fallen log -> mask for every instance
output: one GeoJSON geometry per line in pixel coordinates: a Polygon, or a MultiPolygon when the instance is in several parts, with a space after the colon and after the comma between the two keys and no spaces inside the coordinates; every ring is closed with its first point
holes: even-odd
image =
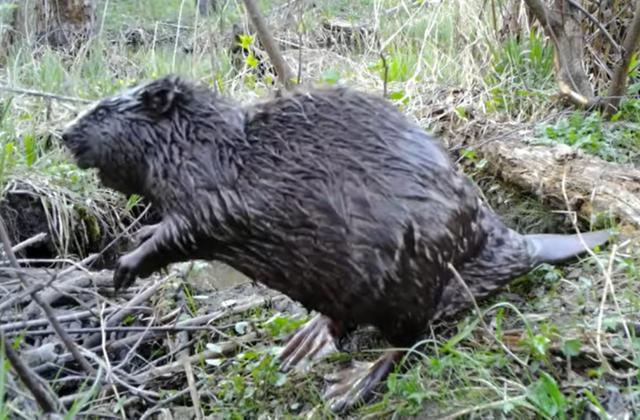
{"type": "Polygon", "coordinates": [[[446,98],[446,101],[432,99],[425,108],[429,111],[420,116],[429,121],[430,131],[440,136],[451,153],[460,156],[458,162],[464,161],[464,150],[474,150],[477,159],[483,159],[486,164],[482,170],[526,192],[541,198],[544,203],[560,211],[574,212],[581,218],[592,222],[600,216],[606,216],[615,220],[621,232],[636,232],[640,227],[640,169],[632,164],[609,162],[566,144],[544,145],[531,144],[525,140],[535,138],[535,124],[529,125],[489,120],[478,114],[473,103],[473,93],[458,89],[442,89],[425,96],[432,98],[446,98]],[[459,115],[460,109],[464,110],[465,118],[459,115]]]}
{"type": "Polygon", "coordinates": [[[521,133],[517,136],[495,137],[491,141],[479,142],[473,149],[487,161],[488,169],[500,178],[505,179],[521,188],[544,198],[558,208],[577,212],[580,215],[592,220],[600,213],[608,214],[617,219],[622,227],[640,228],[640,170],[630,165],[611,163],[568,146],[560,144],[553,146],[531,146],[521,142],[521,133]]]}

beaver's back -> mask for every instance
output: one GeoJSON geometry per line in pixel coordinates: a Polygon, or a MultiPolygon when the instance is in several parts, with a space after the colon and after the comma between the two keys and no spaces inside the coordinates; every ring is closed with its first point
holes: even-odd
{"type": "Polygon", "coordinates": [[[246,236],[229,254],[230,263],[244,268],[258,280],[286,292],[304,304],[339,319],[375,324],[384,330],[398,330],[397,322],[425,324],[448,276],[447,261],[457,261],[475,253],[481,241],[471,227],[477,217],[478,200],[470,184],[456,172],[440,145],[385,102],[349,90],[333,89],[281,98],[262,107],[248,124],[246,131],[250,146],[245,152],[238,187],[247,220],[246,236]]]}

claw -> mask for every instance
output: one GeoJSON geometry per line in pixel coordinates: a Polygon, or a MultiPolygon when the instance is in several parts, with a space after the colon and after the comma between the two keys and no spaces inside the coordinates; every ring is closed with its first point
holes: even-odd
{"type": "Polygon", "coordinates": [[[132,285],[136,278],[136,270],[137,266],[135,258],[132,254],[127,254],[119,258],[113,276],[113,281],[115,292],[121,289],[125,289],[132,285]]]}
{"type": "Polygon", "coordinates": [[[147,225],[143,226],[137,231],[132,235],[133,240],[138,246],[144,242],[152,236],[157,231],[161,224],[160,222],[155,224],[147,225]]]}
{"type": "Polygon", "coordinates": [[[325,379],[333,384],[329,386],[323,396],[323,399],[327,402],[334,413],[342,412],[351,408],[361,401],[367,399],[378,384],[385,379],[401,358],[405,352],[399,351],[392,351],[373,362],[362,362],[356,361],[352,362],[352,367],[340,371],[334,374],[325,376],[325,379]]]}
{"type": "Polygon", "coordinates": [[[334,325],[333,321],[329,318],[323,315],[317,315],[294,333],[278,357],[281,363],[281,371],[286,372],[293,368],[300,370],[308,369],[313,363],[330,354],[338,352],[335,342],[335,338],[331,330],[334,325]]]}

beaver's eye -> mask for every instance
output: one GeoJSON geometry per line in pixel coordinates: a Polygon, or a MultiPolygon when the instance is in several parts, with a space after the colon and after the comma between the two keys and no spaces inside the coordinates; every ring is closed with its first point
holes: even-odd
{"type": "Polygon", "coordinates": [[[107,110],[104,108],[98,108],[95,113],[96,118],[101,120],[107,116],[107,110]]]}

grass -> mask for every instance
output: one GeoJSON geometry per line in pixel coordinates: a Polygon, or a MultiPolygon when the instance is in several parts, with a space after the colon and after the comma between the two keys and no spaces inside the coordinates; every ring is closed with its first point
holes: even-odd
{"type": "MultiPolygon", "coordinates": [[[[488,331],[472,311],[426,338],[409,370],[392,373],[377,402],[358,408],[354,417],[402,417],[422,414],[445,417],[576,418],[617,409],[615,395],[631,410],[640,411],[639,375],[620,378],[626,367],[640,365],[640,339],[620,332],[619,321],[636,319],[640,306],[640,254],[615,254],[609,267],[609,252],[602,252],[562,267],[544,266],[519,279],[498,296],[480,304],[488,331]],[[593,336],[599,331],[608,333],[599,344],[593,336]]],[[[384,69],[377,44],[371,40],[362,53],[330,52],[312,44],[323,18],[337,18],[376,26],[388,67],[388,89],[391,99],[428,129],[431,124],[428,105],[450,99],[429,97],[434,87],[455,87],[488,118],[530,122],[553,116],[555,87],[551,46],[537,32],[518,39],[496,40],[490,13],[483,9],[484,2],[459,0],[430,5],[426,9],[402,8],[382,16],[398,2],[377,0],[343,1],[316,1],[317,9],[304,12],[304,40],[311,45],[303,50],[302,81],[320,84],[347,84],[372,91],[382,91],[384,69]]],[[[194,77],[239,100],[250,100],[268,93],[270,86],[245,68],[240,74],[234,70],[223,35],[242,15],[239,1],[228,1],[222,11],[205,20],[196,17],[193,1],[170,0],[110,1],[99,1],[101,33],[73,58],[46,47],[14,46],[0,76],[3,84],[94,100],[142,80],[174,72],[194,77]],[[127,47],[125,33],[132,28],[143,29],[149,43],[142,48],[127,47]]],[[[2,93],[0,97],[0,182],[5,190],[17,180],[31,183],[54,214],[51,221],[61,247],[65,250],[79,218],[104,221],[116,231],[121,230],[136,198],[121,197],[101,187],[93,173],[77,169],[51,134],[81,107],[62,102],[2,93]]],[[[219,329],[233,337],[242,337],[256,325],[266,335],[236,355],[201,361],[195,368],[197,379],[205,382],[201,403],[205,413],[230,418],[256,417],[263,412],[280,418],[312,413],[319,417],[330,415],[321,402],[322,378],[338,362],[326,362],[307,375],[280,375],[273,359],[275,346],[303,320],[267,307],[240,315],[219,329]]],[[[596,113],[576,112],[539,125],[538,136],[530,141],[545,144],[564,143],[618,163],[637,163],[640,145],[636,127],[640,118],[640,101],[627,100],[613,122],[606,122],[596,113]]],[[[564,215],[553,214],[534,197],[526,196],[484,174],[481,159],[468,155],[464,168],[472,174],[494,207],[510,225],[524,231],[571,230],[564,215]]],[[[20,410],[6,398],[8,364],[1,353],[0,362],[1,418],[20,410]]],[[[281,37],[297,40],[296,25],[285,24],[282,12],[269,18],[281,37]]],[[[73,408],[79,412],[89,409],[100,392],[88,384],[86,397],[73,408]]],[[[183,391],[184,381],[158,383],[164,396],[183,391]]],[[[200,308],[194,292],[188,292],[186,308],[194,315],[200,308]]],[[[203,350],[213,345],[207,336],[199,336],[194,348],[203,350]]],[[[193,404],[187,394],[173,402],[173,408],[193,404]]],[[[372,358],[372,353],[362,350],[352,354],[356,359],[372,358]]],[[[285,51],[286,58],[296,64],[298,51],[285,51]]],[[[259,2],[263,11],[277,4],[266,0],[259,2]]],[[[122,412],[116,403],[113,414],[122,412]]]]}

